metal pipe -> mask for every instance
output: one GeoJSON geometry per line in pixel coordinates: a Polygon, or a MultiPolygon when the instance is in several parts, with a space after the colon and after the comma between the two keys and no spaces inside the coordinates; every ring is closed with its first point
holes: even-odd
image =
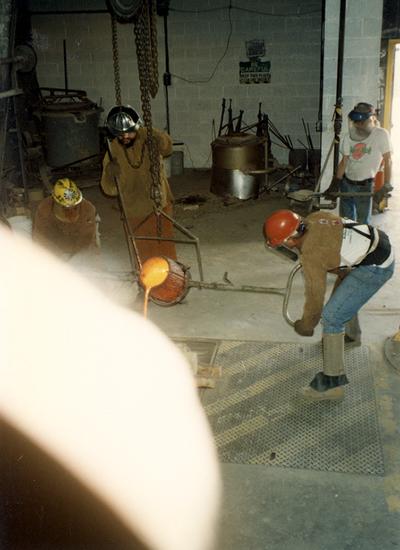
{"type": "Polygon", "coordinates": [[[16,125],[17,143],[18,150],[20,162],[21,175],[24,191],[24,201],[26,205],[29,199],[28,194],[28,185],[26,172],[25,165],[24,153],[23,142],[20,119],[20,114],[18,108],[16,95],[12,98],[13,103],[15,120],[16,125]]]}
{"type": "Polygon", "coordinates": [[[223,123],[225,112],[226,104],[226,100],[224,97],[222,100],[222,106],[221,111],[220,122],[218,132],[218,136],[220,136],[223,128],[223,123]]]}
{"type": "Polygon", "coordinates": [[[263,287],[259,286],[245,285],[236,286],[223,283],[212,282],[210,283],[195,281],[190,280],[188,284],[191,287],[202,289],[202,288],[214,290],[220,290],[238,292],[244,292],[265,293],[281,295],[285,295],[286,288],[263,287]]]}
{"type": "Polygon", "coordinates": [[[322,0],[321,17],[321,37],[320,60],[320,65],[319,88],[319,99],[318,116],[318,120],[316,124],[316,131],[320,133],[319,147],[321,150],[322,140],[322,135],[323,103],[323,92],[324,70],[325,41],[325,22],[326,4],[326,0],[322,0]]]}
{"type": "Polygon", "coordinates": [[[323,166],[320,172],[320,174],[315,186],[314,191],[317,192],[319,191],[323,175],[324,175],[330,156],[334,148],[336,139],[336,135],[332,141],[330,147],[326,156],[324,162],[323,166]]]}
{"type": "Polygon", "coordinates": [[[229,99],[228,116],[228,124],[227,131],[229,136],[233,134],[234,132],[233,124],[232,99],[229,99]]]}
{"type": "Polygon", "coordinates": [[[180,224],[164,212],[161,213],[184,234],[188,236],[192,242],[189,244],[194,244],[196,248],[196,253],[199,272],[201,281],[205,280],[204,279],[203,269],[200,251],[200,243],[199,238],[194,235],[186,228],[180,224]]]}
{"type": "Polygon", "coordinates": [[[287,174],[283,176],[275,182],[274,182],[269,186],[264,186],[259,192],[259,197],[263,192],[270,191],[274,187],[286,179],[292,174],[301,168],[301,165],[300,165],[296,167],[287,174]]]}
{"type": "Polygon", "coordinates": [[[41,10],[33,11],[31,10],[28,12],[30,16],[33,15],[57,15],[80,14],[101,14],[105,13],[107,14],[111,13],[107,10],[49,10],[43,11],[45,10],[41,10]]]}
{"type": "MultiPolygon", "coordinates": [[[[344,48],[345,31],[346,13],[346,0],[341,0],[339,18],[339,27],[338,50],[337,59],[338,57],[337,68],[336,104],[342,104],[342,92],[343,70],[344,48]]],[[[337,170],[339,155],[339,142],[338,135],[340,134],[342,118],[341,120],[341,111],[340,110],[340,121],[336,118],[335,120],[337,128],[336,132],[336,137],[334,150],[333,173],[334,176],[337,170]]]]}
{"type": "Polygon", "coordinates": [[[282,309],[282,313],[285,320],[290,326],[294,327],[294,322],[291,318],[288,309],[294,277],[302,269],[302,265],[299,263],[294,266],[289,275],[287,283],[285,288],[255,286],[251,285],[242,285],[238,286],[222,283],[218,283],[214,282],[210,283],[190,280],[188,284],[191,287],[202,289],[218,290],[238,292],[243,292],[262,293],[280,295],[284,296],[282,309]]]}
{"type": "MultiPolygon", "coordinates": [[[[140,271],[142,266],[134,238],[133,234],[131,233],[125,211],[122,195],[121,196],[119,181],[117,177],[114,177],[115,184],[118,192],[117,199],[120,211],[126,239],[128,248],[129,255],[133,272],[136,272],[136,267],[138,266],[140,271]]],[[[106,145],[108,155],[111,162],[113,162],[113,158],[108,138],[105,139],[106,145]]]]}
{"type": "Polygon", "coordinates": [[[5,158],[8,127],[9,99],[7,96],[5,107],[4,117],[2,122],[4,126],[0,127],[0,206],[2,211],[4,211],[6,207],[7,203],[7,190],[5,185],[2,185],[5,158]]]}
{"type": "Polygon", "coordinates": [[[200,249],[200,242],[198,238],[196,236],[195,239],[195,244],[196,254],[199,270],[200,277],[201,281],[204,281],[204,276],[202,264],[200,249]]]}
{"type": "Polygon", "coordinates": [[[138,236],[134,236],[135,240],[152,241],[161,241],[172,242],[180,244],[188,244],[189,241],[184,239],[179,239],[172,237],[151,236],[137,235],[138,236]]]}
{"type": "Polygon", "coordinates": [[[64,72],[64,82],[65,92],[67,95],[68,91],[68,81],[67,62],[67,56],[66,45],[66,41],[64,38],[63,43],[63,52],[64,72]]]}
{"type": "Polygon", "coordinates": [[[241,129],[242,119],[244,111],[245,110],[240,110],[239,113],[239,117],[238,115],[235,129],[235,133],[240,133],[241,129]]]}
{"type": "Polygon", "coordinates": [[[99,157],[101,154],[96,153],[96,154],[88,156],[72,162],[66,164],[61,166],[56,167],[51,169],[51,171],[56,171],[61,170],[66,168],[77,164],[84,161],[97,157],[99,157]]]}

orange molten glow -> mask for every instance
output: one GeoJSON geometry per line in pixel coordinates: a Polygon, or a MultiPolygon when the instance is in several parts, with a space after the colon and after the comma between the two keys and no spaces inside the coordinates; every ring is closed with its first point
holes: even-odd
{"type": "Polygon", "coordinates": [[[167,279],[169,272],[169,265],[166,259],[159,257],[152,257],[145,261],[140,272],[140,280],[145,290],[144,311],[144,316],[147,317],[147,313],[148,299],[151,289],[160,285],[167,279]]]}

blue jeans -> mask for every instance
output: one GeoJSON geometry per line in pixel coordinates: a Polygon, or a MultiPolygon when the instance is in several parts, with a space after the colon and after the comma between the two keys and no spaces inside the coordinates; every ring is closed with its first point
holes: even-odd
{"type": "MultiPolygon", "coordinates": [[[[339,213],[341,217],[349,218],[363,224],[371,224],[372,204],[372,196],[363,196],[361,197],[341,197],[340,200],[339,213]]],[[[340,187],[340,192],[364,192],[371,193],[373,189],[374,183],[373,181],[368,184],[356,185],[349,183],[345,176],[342,180],[340,187]]]]}
{"type": "Polygon", "coordinates": [[[369,265],[360,266],[352,270],[344,279],[334,292],[324,307],[322,313],[323,333],[341,333],[345,331],[345,323],[349,321],[360,309],[393,275],[395,262],[393,260],[392,264],[385,268],[369,265]]]}

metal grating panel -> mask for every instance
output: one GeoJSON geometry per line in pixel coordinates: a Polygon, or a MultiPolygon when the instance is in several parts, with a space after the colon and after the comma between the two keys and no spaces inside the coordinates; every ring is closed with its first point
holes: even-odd
{"type": "Polygon", "coordinates": [[[219,342],[218,340],[201,339],[197,339],[185,338],[173,338],[173,340],[179,347],[179,344],[184,344],[193,352],[197,354],[198,359],[198,363],[204,365],[213,365],[216,353],[218,348],[219,342]]]}
{"type": "Polygon", "coordinates": [[[214,433],[221,461],[231,463],[271,465],[334,472],[384,475],[383,455],[380,440],[372,371],[368,361],[368,349],[364,346],[345,350],[346,370],[350,383],[345,389],[346,395],[342,402],[308,403],[299,394],[299,388],[308,384],[316,372],[322,369],[322,343],[304,345],[284,343],[223,341],[219,346],[214,363],[222,366],[222,379],[215,389],[205,392],[202,399],[214,433]]]}

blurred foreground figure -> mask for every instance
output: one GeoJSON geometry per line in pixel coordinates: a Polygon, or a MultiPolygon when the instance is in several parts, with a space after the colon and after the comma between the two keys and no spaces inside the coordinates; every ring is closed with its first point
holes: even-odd
{"type": "Polygon", "coordinates": [[[60,549],[116,550],[129,549],[182,550],[203,550],[212,548],[220,493],[220,479],[213,440],[195,388],[190,369],[178,349],[153,325],[134,313],[114,305],[70,269],[39,248],[0,227],[0,242],[3,266],[0,275],[1,324],[0,328],[1,372],[0,396],[1,442],[0,467],[0,547],[16,550],[60,549]]]}

